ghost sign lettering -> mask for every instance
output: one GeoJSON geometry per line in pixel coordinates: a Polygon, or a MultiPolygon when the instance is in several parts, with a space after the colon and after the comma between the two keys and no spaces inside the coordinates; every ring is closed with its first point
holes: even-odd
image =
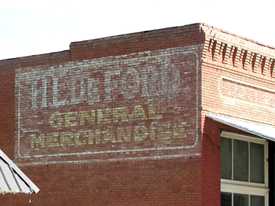
{"type": "Polygon", "coordinates": [[[197,59],[195,51],[190,48],[176,48],[162,50],[137,53],[120,56],[70,62],[60,65],[17,69],[16,74],[17,128],[17,158],[34,158],[91,155],[94,159],[98,155],[108,154],[110,158],[114,154],[137,153],[147,151],[168,151],[176,149],[186,149],[194,146],[197,138],[196,130],[197,124],[197,59]]]}

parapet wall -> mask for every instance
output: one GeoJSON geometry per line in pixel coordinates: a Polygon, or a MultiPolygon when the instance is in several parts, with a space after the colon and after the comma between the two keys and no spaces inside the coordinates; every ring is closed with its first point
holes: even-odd
{"type": "Polygon", "coordinates": [[[131,34],[72,43],[69,50],[0,61],[0,123],[0,146],[42,190],[35,196],[0,196],[1,205],[27,205],[30,197],[32,205],[120,205],[178,205],[201,206],[200,101],[200,77],[201,55],[204,37],[199,24],[131,34]]]}

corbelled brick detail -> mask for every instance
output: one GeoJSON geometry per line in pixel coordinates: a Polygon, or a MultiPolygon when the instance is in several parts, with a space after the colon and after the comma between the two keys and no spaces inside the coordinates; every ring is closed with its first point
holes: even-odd
{"type": "Polygon", "coordinates": [[[258,43],[211,27],[203,26],[205,34],[205,42],[203,51],[202,66],[202,106],[203,110],[220,113],[255,121],[262,122],[275,125],[275,110],[273,105],[275,97],[275,82],[274,75],[275,49],[262,45],[258,43]]]}
{"type": "Polygon", "coordinates": [[[248,49],[245,49],[216,40],[211,39],[205,43],[208,44],[207,55],[211,56],[213,61],[215,61],[226,64],[233,67],[237,67],[247,71],[249,73],[256,76],[263,76],[269,78],[274,78],[275,76],[274,66],[275,60],[273,57],[267,57],[253,51],[249,51],[248,49]]]}

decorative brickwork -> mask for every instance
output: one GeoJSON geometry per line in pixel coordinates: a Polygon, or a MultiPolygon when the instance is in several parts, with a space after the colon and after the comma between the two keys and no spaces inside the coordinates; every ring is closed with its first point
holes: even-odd
{"type": "Polygon", "coordinates": [[[203,110],[210,111],[217,113],[221,113],[250,120],[262,122],[275,125],[275,121],[274,117],[275,113],[274,105],[275,93],[275,80],[274,76],[275,54],[275,49],[265,46],[253,41],[204,25],[201,25],[205,34],[205,42],[203,51],[202,74],[202,106],[203,110]]]}
{"type": "Polygon", "coordinates": [[[218,64],[222,64],[226,67],[229,67],[234,70],[238,69],[239,72],[266,79],[271,79],[275,78],[275,50],[258,44],[259,43],[245,39],[237,37],[234,35],[226,33],[216,29],[203,26],[206,36],[204,53],[204,57],[218,64]]]}

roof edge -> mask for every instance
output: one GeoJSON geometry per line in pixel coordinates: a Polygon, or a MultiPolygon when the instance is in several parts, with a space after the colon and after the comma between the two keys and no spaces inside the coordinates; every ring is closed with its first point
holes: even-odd
{"type": "Polygon", "coordinates": [[[188,32],[193,31],[199,31],[201,30],[201,26],[206,24],[198,23],[193,23],[191,24],[184,25],[182,26],[178,26],[166,27],[157,29],[153,29],[142,31],[127,33],[118,35],[114,35],[103,37],[92,39],[77,41],[71,42],[70,44],[70,48],[73,47],[83,45],[91,44],[95,42],[104,41],[114,39],[131,38],[136,37],[142,35],[148,35],[161,32],[168,32],[180,29],[180,30],[184,30],[188,32]]]}
{"type": "MultiPolygon", "coordinates": [[[[189,42],[186,44],[197,43],[207,43],[207,40],[211,39],[217,39],[222,42],[226,42],[230,44],[233,44],[263,55],[275,58],[275,48],[258,42],[248,38],[243,37],[209,25],[205,23],[193,23],[188,25],[170,27],[137,32],[130,33],[99,38],[72,42],[69,45],[69,50],[60,51],[34,55],[12,58],[0,60],[0,68],[7,68],[14,67],[12,68],[35,66],[45,64],[55,64],[79,59],[90,58],[112,55],[117,55],[121,54],[123,49],[126,53],[138,51],[135,47],[135,43],[150,41],[156,41],[156,45],[163,41],[178,42],[170,45],[168,43],[165,47],[169,47],[182,46],[184,41],[189,42]],[[107,48],[114,48],[114,45],[117,52],[104,52],[103,50],[107,48]],[[185,35],[188,35],[192,37],[189,40],[185,39],[185,35]],[[129,44],[126,47],[123,43],[129,44]],[[180,42],[176,40],[181,39],[180,42]]],[[[144,49],[158,49],[149,44],[146,46],[140,46],[144,49]]]]}
{"type": "Polygon", "coordinates": [[[9,166],[25,183],[29,188],[31,192],[32,190],[34,193],[38,193],[40,190],[24,173],[17,167],[15,163],[12,162],[14,161],[11,161],[9,157],[0,149],[0,156],[9,166]]]}
{"type": "Polygon", "coordinates": [[[263,52],[265,56],[266,55],[273,56],[275,57],[275,47],[273,47],[255,40],[238,35],[216,27],[203,23],[201,23],[201,26],[202,30],[205,34],[206,39],[213,38],[213,39],[217,39],[224,42],[233,44],[253,50],[257,50],[259,52],[263,52]]]}

